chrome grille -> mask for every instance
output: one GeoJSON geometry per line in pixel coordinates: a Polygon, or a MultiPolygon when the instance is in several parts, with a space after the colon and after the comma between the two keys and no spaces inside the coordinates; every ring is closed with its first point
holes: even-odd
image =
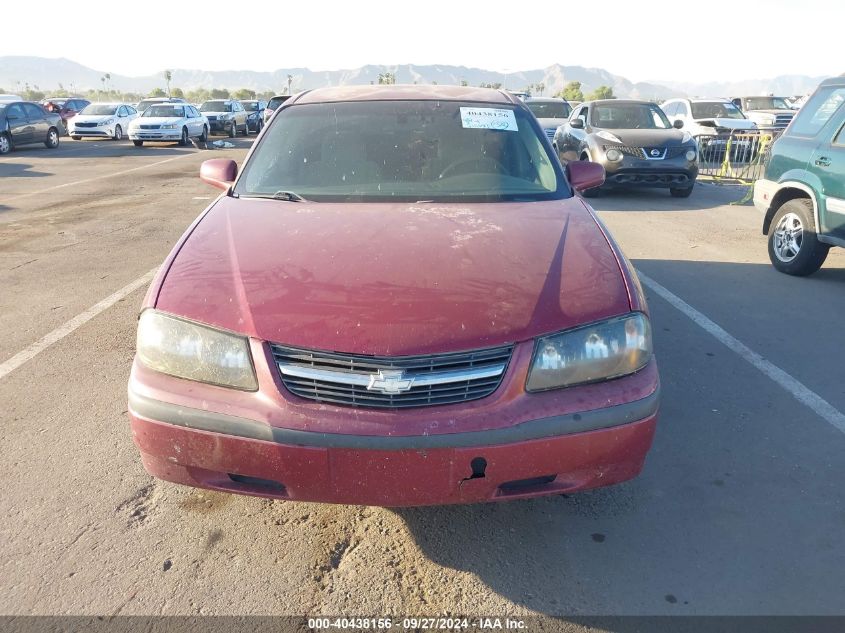
{"type": "Polygon", "coordinates": [[[603,145],[605,152],[611,149],[615,149],[621,152],[626,155],[631,156],[635,158],[641,159],[645,159],[645,153],[643,149],[644,148],[620,145],[603,145]]]}
{"type": "Polygon", "coordinates": [[[271,344],[271,350],[280,372],[283,384],[294,395],[316,401],[356,407],[396,409],[451,404],[483,398],[493,393],[500,384],[513,350],[512,346],[458,353],[397,357],[382,357],[355,355],[300,349],[271,344]]]}
{"type": "Polygon", "coordinates": [[[160,125],[156,124],[141,124],[140,127],[142,129],[152,130],[156,129],[160,129],[160,125]]]}

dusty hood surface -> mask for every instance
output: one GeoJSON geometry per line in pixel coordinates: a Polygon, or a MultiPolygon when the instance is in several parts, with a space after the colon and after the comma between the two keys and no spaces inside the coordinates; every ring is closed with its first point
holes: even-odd
{"type": "Polygon", "coordinates": [[[579,198],[539,203],[459,204],[321,204],[225,198],[221,198],[194,230],[177,255],[159,290],[156,308],[270,341],[299,347],[375,355],[406,355],[471,349],[521,340],[629,311],[629,299],[619,266],[610,246],[579,198]]]}

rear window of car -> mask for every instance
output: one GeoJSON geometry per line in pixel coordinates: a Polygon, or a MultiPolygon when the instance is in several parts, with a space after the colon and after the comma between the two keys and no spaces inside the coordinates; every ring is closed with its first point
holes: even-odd
{"type": "Polygon", "coordinates": [[[794,135],[811,137],[817,135],[845,101],[845,87],[828,86],[820,89],[811,97],[794,118],[789,128],[789,134],[794,135]]]}
{"type": "Polygon", "coordinates": [[[549,151],[534,118],[523,107],[448,101],[369,101],[295,105],[277,116],[245,166],[236,188],[238,195],[272,197],[275,192],[290,192],[315,201],[531,201],[568,197],[572,194],[558,164],[549,151]]]}
{"type": "Polygon", "coordinates": [[[290,97],[285,96],[283,97],[277,97],[271,98],[267,105],[267,109],[274,110],[276,109],[290,97]]]}

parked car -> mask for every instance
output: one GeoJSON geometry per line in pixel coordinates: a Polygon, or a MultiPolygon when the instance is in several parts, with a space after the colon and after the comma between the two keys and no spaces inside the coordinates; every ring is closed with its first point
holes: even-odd
{"type": "Polygon", "coordinates": [[[638,475],[652,441],[658,411],[659,383],[645,298],[634,271],[596,215],[576,191],[602,183],[601,165],[575,162],[562,168],[533,115],[519,99],[500,91],[467,87],[390,85],[324,88],[298,94],[274,116],[240,169],[232,159],[213,159],[202,164],[200,178],[224,191],[181,238],[147,292],[139,322],[136,353],[128,389],[132,434],[148,473],[181,484],[280,499],[393,506],[491,501],[565,493],[621,482],[638,475]]]}
{"type": "Polygon", "coordinates": [[[158,104],[181,103],[187,103],[184,98],[164,97],[152,97],[140,101],[135,107],[139,114],[142,114],[150,106],[158,104]]]}
{"type": "Polygon", "coordinates": [[[553,138],[553,146],[563,162],[589,161],[601,164],[608,175],[602,187],[585,192],[588,196],[597,194],[602,188],[625,187],[655,187],[668,188],[673,197],[687,197],[692,193],[698,172],[697,145],[690,133],[675,128],[657,104],[646,101],[612,99],[586,102],[576,108],[568,121],[559,127],[553,138]]]}
{"type": "Polygon", "coordinates": [[[248,115],[247,121],[249,130],[258,133],[260,132],[264,125],[264,113],[267,106],[267,102],[260,100],[242,100],[241,103],[248,115]]]}
{"type": "Polygon", "coordinates": [[[137,110],[131,105],[124,103],[92,103],[87,106],[75,117],[71,120],[69,132],[72,139],[79,140],[84,137],[105,138],[121,141],[131,122],[138,116],[137,110]]]}
{"type": "Polygon", "coordinates": [[[845,247],[845,77],[836,77],[824,81],[796,115],[790,126],[772,146],[771,156],[765,170],[764,178],[757,181],[754,187],[755,206],[764,213],[763,233],[768,236],[768,249],[770,260],[776,269],[787,274],[801,276],[812,274],[822,266],[832,246],[845,247]]]}
{"type": "Polygon", "coordinates": [[[732,160],[748,162],[755,156],[760,147],[757,127],[753,121],[749,120],[735,104],[723,99],[675,99],[665,102],[660,106],[672,123],[680,121],[679,128],[690,133],[698,142],[701,162],[722,161],[729,147],[732,160]]]}
{"type": "Polygon", "coordinates": [[[785,129],[793,119],[795,111],[785,98],[768,96],[755,96],[751,97],[733,97],[732,102],[741,109],[747,118],[755,123],[758,128],[779,131],[785,129]]]}
{"type": "Polygon", "coordinates": [[[44,143],[46,147],[52,149],[58,147],[62,125],[61,116],[57,113],[49,113],[40,104],[27,101],[0,101],[0,154],[7,154],[16,146],[29,144],[44,143]]]}
{"type": "Polygon", "coordinates": [[[62,120],[63,128],[62,133],[66,133],[69,128],[69,121],[91,103],[89,100],[78,97],[61,98],[51,97],[43,100],[39,103],[49,112],[54,112],[59,114],[62,120]]]}
{"type": "Polygon", "coordinates": [[[211,100],[203,103],[199,110],[205,115],[209,123],[209,128],[212,133],[217,132],[227,133],[230,138],[234,138],[240,130],[246,137],[249,133],[248,120],[248,114],[241,103],[236,100],[211,100]]]}
{"type": "Polygon", "coordinates": [[[566,100],[559,98],[546,98],[533,97],[525,99],[526,105],[537,118],[547,137],[551,141],[554,137],[556,131],[558,127],[566,122],[572,111],[570,105],[566,100]]]}
{"type": "Polygon", "coordinates": [[[158,103],[150,106],[129,124],[128,135],[135,146],[142,146],[145,141],[155,141],[159,142],[178,141],[183,147],[189,143],[189,137],[197,138],[202,142],[207,141],[209,130],[209,123],[203,114],[187,103],[158,103]]]}
{"type": "Polygon", "coordinates": [[[266,124],[276,109],[286,101],[290,98],[290,95],[277,95],[272,97],[268,102],[266,107],[264,111],[264,123],[266,124]]]}

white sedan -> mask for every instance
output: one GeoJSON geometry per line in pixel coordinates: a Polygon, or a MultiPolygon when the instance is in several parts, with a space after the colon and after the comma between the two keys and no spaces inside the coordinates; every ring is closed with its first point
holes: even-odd
{"type": "Polygon", "coordinates": [[[192,105],[185,103],[169,103],[152,105],[145,110],[142,115],[133,120],[129,127],[128,136],[135,146],[142,146],[145,141],[162,142],[178,141],[180,145],[188,145],[190,136],[197,138],[202,142],[206,141],[208,137],[209,125],[207,119],[192,105]]]}
{"type": "Polygon", "coordinates": [[[134,107],[125,103],[91,103],[75,116],[69,120],[69,135],[75,140],[79,140],[84,137],[110,138],[118,141],[122,139],[132,120],[137,117],[138,113],[134,107]]]}

